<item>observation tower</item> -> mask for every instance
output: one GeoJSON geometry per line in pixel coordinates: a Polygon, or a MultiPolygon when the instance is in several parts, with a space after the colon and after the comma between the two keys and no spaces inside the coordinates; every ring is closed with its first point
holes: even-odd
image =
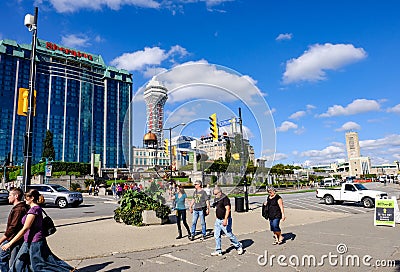
{"type": "Polygon", "coordinates": [[[153,77],[147,85],[144,92],[144,97],[146,105],[146,116],[147,120],[146,121],[147,131],[154,133],[157,137],[157,143],[159,147],[162,146],[163,121],[164,115],[164,106],[167,99],[168,98],[167,93],[167,89],[158,81],[153,77]]]}

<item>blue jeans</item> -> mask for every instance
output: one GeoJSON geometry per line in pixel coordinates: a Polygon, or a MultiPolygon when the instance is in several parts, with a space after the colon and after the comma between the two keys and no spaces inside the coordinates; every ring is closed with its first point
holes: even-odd
{"type": "Polygon", "coordinates": [[[270,230],[273,232],[280,232],[281,230],[279,226],[280,220],[282,219],[278,218],[274,218],[276,219],[272,219],[268,220],[270,221],[270,230]]]}
{"type": "Polygon", "coordinates": [[[194,236],[195,234],[197,222],[199,217],[200,217],[202,229],[202,235],[205,236],[206,234],[206,226],[205,217],[203,211],[203,210],[198,211],[194,210],[193,211],[193,218],[191,231],[191,235],[194,236]]]}
{"type": "Polygon", "coordinates": [[[232,218],[228,218],[228,224],[225,226],[223,226],[223,220],[221,220],[217,218],[215,222],[214,229],[214,236],[216,243],[216,251],[222,253],[221,248],[221,232],[224,232],[225,234],[230,240],[233,246],[237,249],[242,247],[242,244],[238,241],[236,237],[232,232],[232,218]]]}
{"type": "MultiPolygon", "coordinates": [[[[4,251],[0,249],[0,271],[3,272],[8,272],[10,267],[14,261],[22,244],[22,241],[21,243],[17,242],[17,244],[14,244],[11,249],[4,251]]],[[[1,246],[9,242],[6,239],[1,245],[1,246]]]]}
{"type": "Polygon", "coordinates": [[[30,271],[63,272],[70,272],[73,268],[65,262],[61,260],[53,254],[47,244],[46,240],[40,240],[42,241],[34,242],[30,243],[26,242],[23,243],[13,264],[10,268],[10,272],[26,272],[30,271]]]}

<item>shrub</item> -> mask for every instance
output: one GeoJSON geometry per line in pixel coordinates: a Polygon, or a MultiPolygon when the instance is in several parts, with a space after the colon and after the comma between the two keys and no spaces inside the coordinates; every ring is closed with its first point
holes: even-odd
{"type": "Polygon", "coordinates": [[[149,188],[146,188],[145,192],[141,191],[137,191],[129,190],[125,192],[120,202],[120,206],[114,212],[114,218],[116,222],[123,222],[128,225],[142,226],[143,224],[142,211],[147,210],[152,210],[156,211],[156,216],[163,220],[167,219],[171,211],[168,206],[164,205],[165,201],[163,197],[163,191],[157,183],[153,182],[149,188]]]}

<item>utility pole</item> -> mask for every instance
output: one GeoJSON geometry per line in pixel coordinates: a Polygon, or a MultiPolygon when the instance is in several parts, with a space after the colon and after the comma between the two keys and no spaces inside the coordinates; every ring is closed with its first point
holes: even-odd
{"type": "Polygon", "coordinates": [[[27,187],[31,182],[31,173],[32,155],[33,125],[34,103],[34,95],[36,75],[36,53],[37,33],[37,29],[38,9],[39,8],[35,7],[35,15],[33,16],[29,14],[26,15],[24,23],[32,33],[32,43],[30,63],[29,91],[28,96],[29,97],[28,104],[28,110],[26,124],[26,130],[24,138],[24,168],[23,177],[24,187],[24,191],[26,191],[27,187]]]}

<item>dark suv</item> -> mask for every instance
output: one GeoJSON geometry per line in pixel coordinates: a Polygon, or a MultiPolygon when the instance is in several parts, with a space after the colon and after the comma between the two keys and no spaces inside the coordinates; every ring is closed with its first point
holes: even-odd
{"type": "Polygon", "coordinates": [[[28,189],[34,189],[38,190],[41,195],[45,198],[45,204],[57,205],[60,208],[64,208],[69,205],[75,207],[79,206],[83,201],[83,197],[81,193],[77,192],[73,192],[60,185],[54,184],[32,184],[28,186],[28,189]]]}

